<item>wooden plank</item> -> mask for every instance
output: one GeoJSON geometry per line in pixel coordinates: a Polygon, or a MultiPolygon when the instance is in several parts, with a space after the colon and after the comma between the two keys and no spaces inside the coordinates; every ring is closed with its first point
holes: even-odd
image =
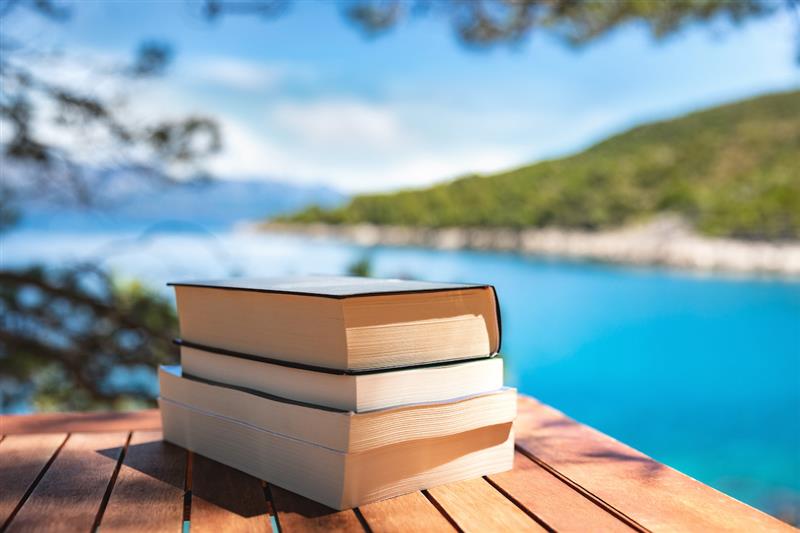
{"type": "Polygon", "coordinates": [[[255,532],[271,531],[268,504],[261,481],[249,475],[197,454],[192,454],[191,475],[191,492],[190,531],[195,533],[227,531],[255,532]]]}
{"type": "Polygon", "coordinates": [[[66,438],[67,434],[52,434],[48,435],[13,435],[5,437],[0,444],[0,501],[0,527],[7,521],[18,504],[40,474],[45,466],[66,438]]]}
{"type": "Polygon", "coordinates": [[[101,531],[146,531],[151,532],[170,531],[175,532],[180,531],[183,521],[184,495],[187,451],[172,444],[164,442],[160,430],[151,432],[135,432],[132,436],[108,504],[100,525],[101,531]]]}
{"type": "Polygon", "coordinates": [[[16,516],[10,523],[9,531],[89,531],[93,525],[127,439],[128,433],[101,433],[97,434],[76,434],[70,436],[57,456],[16,516]]]}
{"type": "Polygon", "coordinates": [[[516,452],[513,470],[489,476],[489,480],[499,490],[538,517],[551,527],[560,532],[581,532],[586,531],[625,532],[629,533],[636,530],[562,481],[533,461],[520,453],[516,452]]]}
{"type": "Polygon", "coordinates": [[[273,506],[282,532],[288,533],[298,531],[307,532],[363,531],[364,528],[353,510],[338,511],[276,486],[270,484],[269,488],[273,506]]]}
{"type": "Polygon", "coordinates": [[[359,510],[372,531],[377,533],[426,532],[451,532],[455,529],[434,505],[420,492],[414,492],[406,495],[373,503],[360,507],[359,510]]]}
{"type": "Polygon", "coordinates": [[[515,424],[517,444],[524,452],[539,460],[565,479],[648,529],[655,531],[796,531],[791,526],[696,481],[593,429],[575,422],[556,410],[528,397],[520,396],[518,420],[515,424]]]}
{"type": "Polygon", "coordinates": [[[126,412],[45,413],[29,415],[0,415],[0,433],[8,434],[102,432],[126,432],[138,430],[161,430],[161,421],[159,411],[155,409],[126,412]]]}
{"type": "Polygon", "coordinates": [[[504,496],[482,478],[478,478],[440,486],[430,489],[428,493],[456,524],[466,532],[507,531],[548,531],[504,496]]]}

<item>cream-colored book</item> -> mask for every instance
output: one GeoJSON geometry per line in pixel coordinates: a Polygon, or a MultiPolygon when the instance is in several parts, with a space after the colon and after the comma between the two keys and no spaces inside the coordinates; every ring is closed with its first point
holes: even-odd
{"type": "Polygon", "coordinates": [[[345,509],[447,483],[511,470],[514,456],[512,422],[506,422],[446,436],[416,439],[351,453],[347,453],[270,431],[242,421],[160,397],[164,439],[168,441],[336,509],[345,509]]]}
{"type": "Polygon", "coordinates": [[[512,422],[516,415],[516,393],[514,389],[504,388],[487,393],[459,398],[446,402],[432,402],[357,413],[309,405],[182,376],[180,367],[171,366],[159,368],[160,394],[162,399],[232,419],[277,434],[346,453],[359,452],[407,441],[436,438],[474,430],[487,426],[512,422]]]}
{"type": "Polygon", "coordinates": [[[497,299],[492,286],[385,279],[310,276],[300,277],[184,282],[174,283],[182,339],[191,346],[222,348],[262,358],[319,370],[351,372],[410,366],[446,361],[486,357],[499,352],[501,331],[497,299]]]}
{"type": "Polygon", "coordinates": [[[503,360],[497,357],[385,371],[350,374],[314,371],[261,361],[224,351],[181,346],[181,364],[185,375],[246,388],[292,400],[357,412],[361,412],[402,405],[442,401],[494,391],[503,387],[503,360]]]}

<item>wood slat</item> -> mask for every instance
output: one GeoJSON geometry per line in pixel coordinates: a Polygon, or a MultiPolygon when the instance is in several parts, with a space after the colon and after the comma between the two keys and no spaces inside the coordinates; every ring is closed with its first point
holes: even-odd
{"type": "Polygon", "coordinates": [[[489,480],[500,490],[541,519],[551,527],[560,532],[582,532],[591,530],[609,532],[631,532],[636,530],[565,483],[530,459],[516,451],[513,470],[489,476],[489,480]]]}
{"type": "Polygon", "coordinates": [[[125,412],[47,413],[28,415],[0,415],[0,433],[9,434],[99,432],[127,432],[139,430],[161,430],[161,419],[158,409],[125,412]]]}
{"type": "Polygon", "coordinates": [[[269,489],[272,499],[272,503],[282,532],[286,533],[293,532],[308,532],[363,531],[364,528],[353,510],[338,511],[276,486],[270,484],[269,489]]]}
{"type": "Polygon", "coordinates": [[[522,395],[519,400],[519,415],[515,424],[517,444],[524,452],[540,460],[562,476],[626,515],[649,530],[657,531],[797,531],[790,526],[696,481],[593,429],[575,422],[556,410],[522,395]]]}
{"type": "Polygon", "coordinates": [[[258,532],[271,531],[269,508],[261,481],[249,475],[197,454],[192,454],[191,475],[191,494],[190,529],[192,533],[217,532],[258,532]]]}
{"type": "MultiPolygon", "coordinates": [[[[594,430],[573,421],[553,409],[522,396],[516,430],[519,453],[514,471],[468,482],[432,489],[429,495],[461,528],[491,530],[539,526],[518,505],[548,526],[558,530],[618,530],[626,519],[631,525],[658,531],[758,530],[795,531],[783,523],[687,477],[594,430]]],[[[176,461],[155,433],[134,433],[115,486],[112,481],[128,432],[109,434],[106,430],[159,426],[158,412],[154,410],[145,413],[42,415],[0,418],[0,432],[13,433],[0,442],[0,518],[11,514],[23,496],[30,494],[10,524],[10,530],[88,530],[93,526],[106,496],[110,495],[100,529],[157,530],[162,517],[180,517],[184,452],[179,451],[176,461]],[[18,435],[21,431],[48,432],[81,427],[106,433],[74,434],[65,441],[65,434],[18,435]],[[140,444],[158,445],[162,451],[136,447],[140,444]],[[143,525],[125,526],[132,516],[143,525]]],[[[363,530],[365,525],[376,531],[413,530],[416,523],[424,530],[449,527],[438,509],[420,493],[365,506],[358,511],[337,512],[275,487],[270,487],[279,519],[284,530],[363,530]]],[[[193,476],[198,488],[191,502],[191,529],[269,529],[269,506],[259,481],[228,468],[199,457],[199,475],[193,476]]]]}
{"type": "Polygon", "coordinates": [[[184,493],[187,451],[162,440],[161,431],[136,432],[132,435],[111,496],[100,526],[102,531],[143,531],[154,532],[167,531],[176,532],[181,529],[183,520],[184,493]]]}
{"type": "Polygon", "coordinates": [[[436,487],[428,490],[429,495],[438,503],[455,523],[466,532],[507,531],[548,531],[519,508],[482,478],[478,478],[436,487]]]}
{"type": "Polygon", "coordinates": [[[16,516],[10,523],[9,531],[87,531],[92,528],[121,453],[128,437],[128,433],[99,433],[95,434],[76,434],[69,437],[61,450],[16,516]]]}
{"type": "Polygon", "coordinates": [[[45,466],[66,438],[67,434],[52,434],[48,435],[16,435],[6,436],[0,444],[0,503],[0,527],[6,522],[17,505],[42,471],[45,466]]]}
{"type": "Polygon", "coordinates": [[[414,492],[406,495],[365,505],[359,508],[362,515],[372,531],[377,533],[426,532],[453,532],[454,528],[435,506],[420,492],[414,492]]]}

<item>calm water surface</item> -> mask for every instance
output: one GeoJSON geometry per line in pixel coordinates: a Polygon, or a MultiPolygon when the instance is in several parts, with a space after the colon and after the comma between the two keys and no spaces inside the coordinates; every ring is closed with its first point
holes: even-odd
{"type": "Polygon", "coordinates": [[[503,349],[510,384],[686,473],[769,512],[786,514],[800,505],[800,282],[699,275],[691,273],[551,261],[501,253],[456,252],[387,248],[366,249],[335,242],[229,233],[217,235],[159,234],[143,239],[133,235],[15,232],[0,241],[4,264],[26,264],[37,260],[60,265],[74,260],[97,259],[123,277],[138,278],[168,293],[163,283],[179,278],[300,273],[342,273],[354,260],[370,256],[376,276],[409,276],[430,280],[487,282],[496,285],[500,297],[504,329],[503,349]]]}

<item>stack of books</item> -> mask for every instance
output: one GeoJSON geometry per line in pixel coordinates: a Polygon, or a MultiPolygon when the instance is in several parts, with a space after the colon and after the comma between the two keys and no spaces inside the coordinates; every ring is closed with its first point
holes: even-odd
{"type": "Polygon", "coordinates": [[[497,297],[492,286],[344,277],[296,277],[282,278],[174,283],[181,331],[181,366],[160,368],[160,406],[166,440],[339,510],[451,482],[511,469],[514,455],[512,423],[516,415],[516,391],[503,386],[503,362],[498,356],[501,334],[497,297]]]}

